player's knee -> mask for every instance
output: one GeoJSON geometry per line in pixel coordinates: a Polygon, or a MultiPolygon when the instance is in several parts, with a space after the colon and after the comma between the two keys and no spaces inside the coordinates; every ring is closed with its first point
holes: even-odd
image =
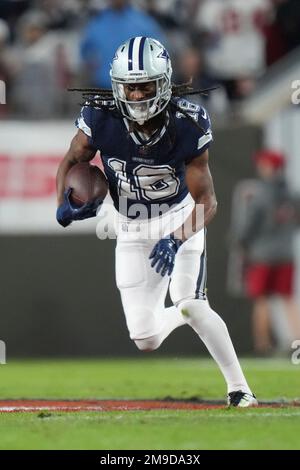
{"type": "Polygon", "coordinates": [[[204,322],[212,312],[207,300],[197,299],[183,299],[177,303],[177,307],[187,322],[195,320],[204,322]]]}
{"type": "Polygon", "coordinates": [[[159,339],[157,335],[154,335],[154,336],[142,339],[135,339],[134,341],[138,349],[143,352],[151,352],[159,348],[160,344],[160,343],[159,339]]]}
{"type": "Polygon", "coordinates": [[[154,337],[159,330],[159,325],[157,325],[157,321],[155,316],[153,312],[149,309],[143,306],[139,307],[126,312],[126,320],[128,329],[130,334],[130,338],[134,340],[141,338],[149,338],[154,337]]]}

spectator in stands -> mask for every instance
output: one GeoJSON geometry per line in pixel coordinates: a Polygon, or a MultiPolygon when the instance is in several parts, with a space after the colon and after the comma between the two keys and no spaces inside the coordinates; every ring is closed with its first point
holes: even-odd
{"type": "Polygon", "coordinates": [[[133,7],[128,0],[109,0],[110,7],[99,12],[100,13],[90,20],[85,29],[81,43],[81,55],[85,69],[85,73],[89,73],[90,85],[107,88],[111,88],[111,83],[109,73],[109,65],[111,62],[115,51],[119,45],[130,37],[137,36],[149,36],[160,41],[165,42],[163,35],[155,20],[143,12],[133,7]]]}
{"type": "Polygon", "coordinates": [[[6,52],[10,34],[9,28],[7,24],[4,20],[0,19],[0,80],[7,82],[8,77],[9,73],[7,68],[6,57],[6,52]]]}
{"type": "Polygon", "coordinates": [[[15,35],[15,26],[19,19],[21,15],[22,15],[30,8],[31,4],[31,0],[0,0],[0,18],[6,21],[12,33],[13,38],[15,35]]]}
{"type": "Polygon", "coordinates": [[[210,75],[223,82],[230,99],[240,99],[250,94],[254,88],[256,80],[265,70],[265,44],[264,27],[269,18],[271,11],[271,3],[267,0],[253,0],[249,1],[231,0],[202,0],[195,21],[195,25],[200,33],[206,40],[206,61],[210,75]]]}
{"type": "Polygon", "coordinates": [[[70,30],[76,27],[80,24],[81,18],[81,12],[82,6],[78,0],[35,0],[35,4],[34,9],[38,10],[44,13],[47,17],[47,26],[49,30],[70,30]]]}
{"type": "Polygon", "coordinates": [[[66,50],[65,37],[56,33],[48,32],[47,25],[47,16],[40,12],[31,10],[21,17],[18,26],[19,37],[11,52],[12,92],[11,98],[16,114],[21,117],[40,119],[41,118],[49,118],[55,116],[61,116],[63,112],[64,99],[66,95],[66,87],[68,82],[69,66],[69,55],[66,50]]]}
{"type": "Polygon", "coordinates": [[[255,161],[260,183],[256,192],[249,205],[246,224],[241,228],[240,233],[235,235],[244,251],[248,267],[246,273],[246,288],[248,296],[254,300],[253,315],[253,325],[254,347],[258,353],[269,353],[272,348],[272,334],[271,301],[274,296],[280,297],[289,327],[291,339],[300,339],[300,311],[294,299],[293,285],[294,275],[294,262],[293,243],[296,227],[296,217],[295,202],[288,189],[283,173],[285,161],[283,155],[267,150],[258,152],[255,156],[255,161]]]}
{"type": "Polygon", "coordinates": [[[10,75],[8,59],[7,53],[10,34],[9,28],[7,24],[4,20],[0,19],[0,81],[2,82],[0,86],[0,92],[5,92],[5,96],[0,96],[0,117],[6,116],[9,107],[3,105],[5,101],[7,102],[8,85],[10,80],[10,75]],[[4,89],[2,84],[2,83],[4,83],[4,89]]]}
{"type": "Polygon", "coordinates": [[[135,0],[136,4],[146,10],[158,23],[166,35],[169,44],[168,48],[169,52],[173,58],[173,62],[177,54],[182,52],[188,46],[190,38],[190,20],[192,7],[195,0],[163,0],[165,1],[157,0],[135,0]]]}
{"type": "MultiPolygon", "coordinates": [[[[192,101],[202,105],[212,114],[218,115],[226,113],[228,106],[228,100],[224,88],[211,77],[207,74],[204,65],[203,54],[201,50],[194,46],[190,46],[182,51],[179,57],[177,83],[186,83],[192,81],[194,89],[204,89],[217,86],[218,88],[212,92],[208,93],[206,96],[202,95],[196,95],[192,97],[192,101]]],[[[191,96],[186,98],[191,99],[191,96]]]]}
{"type": "Polygon", "coordinates": [[[271,65],[283,57],[288,53],[300,45],[300,37],[299,33],[300,29],[300,4],[299,0],[271,0],[274,6],[274,13],[272,21],[267,26],[265,31],[266,37],[266,44],[267,66],[271,65]]]}

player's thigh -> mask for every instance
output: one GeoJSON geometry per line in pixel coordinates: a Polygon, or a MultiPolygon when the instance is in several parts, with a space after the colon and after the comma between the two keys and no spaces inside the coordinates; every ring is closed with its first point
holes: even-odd
{"type": "Polygon", "coordinates": [[[119,242],[117,242],[115,264],[116,272],[116,280],[117,286],[120,290],[127,289],[132,289],[142,287],[146,282],[148,275],[148,268],[146,260],[149,249],[147,244],[139,241],[125,241],[119,242]]]}
{"type": "Polygon", "coordinates": [[[182,245],[176,256],[174,269],[170,285],[170,295],[172,300],[175,305],[179,304],[184,299],[206,299],[206,279],[207,277],[205,235],[206,230],[203,229],[188,240],[182,245]]]}
{"type": "Polygon", "coordinates": [[[159,313],[163,308],[169,281],[167,277],[163,277],[155,272],[150,263],[149,256],[153,244],[148,241],[127,242],[122,241],[117,243],[116,252],[116,278],[117,286],[120,291],[122,303],[130,336],[133,339],[150,336],[155,334],[160,330],[159,313]]]}

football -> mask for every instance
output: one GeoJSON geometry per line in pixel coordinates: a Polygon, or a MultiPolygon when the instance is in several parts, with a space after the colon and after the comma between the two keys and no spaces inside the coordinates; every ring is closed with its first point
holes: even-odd
{"type": "Polygon", "coordinates": [[[98,199],[104,200],[105,197],[108,191],[108,185],[106,177],[98,167],[86,162],[74,164],[67,174],[65,181],[65,189],[71,188],[70,201],[73,205],[81,206],[88,202],[98,199]]]}

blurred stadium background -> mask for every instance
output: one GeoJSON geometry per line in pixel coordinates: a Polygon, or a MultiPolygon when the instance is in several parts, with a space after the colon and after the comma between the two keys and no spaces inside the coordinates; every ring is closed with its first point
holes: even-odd
{"type": "MultiPolygon", "coordinates": [[[[297,194],[300,190],[300,108],[297,104],[300,75],[300,2],[295,0],[136,0],[131,2],[96,0],[0,0],[0,79],[6,90],[6,105],[2,93],[0,111],[0,278],[1,285],[0,308],[0,337],[6,344],[8,357],[91,356],[128,356],[140,354],[129,340],[114,279],[114,240],[101,241],[96,236],[96,221],[75,223],[65,231],[56,223],[55,176],[58,164],[75,132],[74,121],[79,112],[81,96],[66,92],[67,87],[94,86],[109,86],[105,63],[111,59],[113,50],[125,39],[134,35],[153,35],[167,45],[174,64],[174,82],[184,82],[193,76],[195,87],[220,86],[201,102],[211,113],[214,132],[214,143],[211,149],[211,163],[219,204],[219,213],[209,228],[208,247],[208,293],[211,303],[226,321],[239,354],[248,355],[253,352],[250,320],[251,304],[243,295],[234,295],[232,285],[239,276],[237,269],[231,265],[230,225],[233,195],[237,182],[254,177],[253,153],[263,147],[283,152],[287,159],[287,176],[291,189],[297,194]],[[121,7],[124,3],[133,5],[130,13],[121,7]]],[[[194,334],[186,327],[172,335],[155,355],[197,355],[205,353],[194,334]]],[[[274,326],[279,350],[289,351],[291,342],[282,323],[274,326]]],[[[299,272],[300,260],[300,238],[295,244],[295,255],[299,272]]],[[[296,287],[295,296],[299,299],[300,294],[296,287]]]]}

